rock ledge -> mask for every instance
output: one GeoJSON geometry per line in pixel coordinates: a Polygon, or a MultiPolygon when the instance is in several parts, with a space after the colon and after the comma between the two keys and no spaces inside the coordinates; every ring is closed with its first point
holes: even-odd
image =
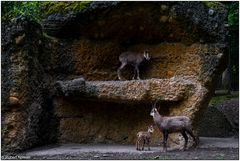
{"type": "Polygon", "coordinates": [[[72,80],[68,81],[56,81],[55,87],[57,95],[64,96],[78,97],[86,99],[86,98],[91,99],[95,99],[103,101],[112,102],[145,102],[149,103],[157,100],[168,101],[180,101],[186,98],[194,93],[195,86],[194,83],[187,80],[175,78],[174,77],[170,79],[154,79],[156,78],[145,80],[118,81],[86,81],[82,78],[72,80]]]}

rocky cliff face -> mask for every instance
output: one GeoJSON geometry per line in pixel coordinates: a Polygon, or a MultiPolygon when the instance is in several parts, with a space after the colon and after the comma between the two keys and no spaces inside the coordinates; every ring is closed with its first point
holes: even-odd
{"type": "Polygon", "coordinates": [[[49,83],[45,79],[46,74],[39,58],[39,57],[43,52],[44,42],[41,25],[24,18],[18,18],[8,25],[2,23],[2,52],[1,56],[2,64],[2,85],[1,89],[2,93],[2,130],[1,128],[2,136],[2,151],[12,151],[25,149],[33,146],[40,145],[51,142],[54,139],[55,135],[51,135],[51,129],[55,129],[54,125],[55,123],[51,113],[52,113],[51,99],[49,95],[49,83]]]}
{"type": "MultiPolygon", "coordinates": [[[[17,132],[23,131],[21,135],[25,138],[22,142],[16,138],[16,133],[10,134],[11,128],[8,128],[12,121],[4,121],[2,131],[7,132],[2,137],[5,145],[12,149],[30,147],[38,143],[27,144],[28,136],[34,137],[39,136],[33,140],[44,139],[38,135],[45,133],[48,139],[53,134],[58,137],[58,143],[79,142],[83,143],[96,142],[134,144],[135,137],[137,131],[146,129],[148,125],[153,123],[149,114],[152,102],[160,99],[162,108],[159,112],[164,115],[186,115],[191,118],[196,129],[199,120],[211,97],[216,77],[225,67],[226,35],[227,31],[224,25],[224,21],[226,17],[226,11],[221,5],[217,10],[206,7],[203,2],[92,2],[89,8],[79,13],[62,16],[58,14],[51,15],[44,20],[43,31],[52,37],[42,35],[41,26],[37,30],[29,29],[23,25],[28,20],[17,20],[22,23],[15,23],[11,25],[25,28],[20,32],[13,28],[6,27],[3,44],[2,75],[3,106],[9,110],[4,114],[3,121],[15,116],[14,105],[21,104],[19,118],[13,119],[15,123],[12,127],[17,132]],[[141,52],[148,47],[152,59],[140,69],[140,75],[143,80],[117,81],[117,70],[120,65],[118,57],[122,51],[132,51],[141,52]],[[51,123],[56,122],[60,123],[48,133],[35,126],[44,124],[48,127],[52,127],[51,123]],[[24,93],[24,95],[11,93],[16,85],[10,82],[15,80],[19,90],[14,93],[24,93]],[[31,117],[35,109],[41,109],[35,117],[31,117]],[[47,92],[43,94],[39,93],[42,89],[47,92]],[[28,30],[37,35],[28,34],[28,30]],[[11,37],[11,33],[17,33],[17,35],[11,37]],[[47,117],[41,118],[47,112],[47,117]],[[84,79],[75,79],[83,76],[84,79]],[[11,51],[12,47],[17,50],[11,51]],[[8,40],[13,42],[7,44],[8,40]],[[26,121],[21,123],[20,119],[26,121]]],[[[126,79],[131,78],[133,71],[129,67],[122,73],[126,79]]],[[[153,142],[158,142],[161,136],[157,131],[153,138],[153,142]]],[[[173,135],[172,138],[181,142],[181,138],[177,135],[173,135]]],[[[28,26],[34,26],[31,22],[28,26]]]]}

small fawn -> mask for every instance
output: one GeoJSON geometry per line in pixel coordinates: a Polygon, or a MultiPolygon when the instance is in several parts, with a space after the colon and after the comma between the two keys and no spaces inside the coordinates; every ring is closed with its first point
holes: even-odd
{"type": "Polygon", "coordinates": [[[142,151],[140,150],[144,150],[144,145],[147,144],[148,146],[148,150],[150,150],[150,142],[151,136],[154,131],[154,129],[152,125],[148,127],[148,131],[141,131],[137,133],[136,149],[137,150],[142,151]]]}

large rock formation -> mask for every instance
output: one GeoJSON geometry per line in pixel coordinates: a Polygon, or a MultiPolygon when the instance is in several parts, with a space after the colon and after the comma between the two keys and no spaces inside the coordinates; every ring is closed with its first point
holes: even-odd
{"type": "Polygon", "coordinates": [[[224,114],[219,111],[216,107],[212,106],[210,106],[203,115],[203,116],[200,121],[199,128],[199,134],[200,136],[209,137],[229,137],[233,136],[233,132],[231,126],[231,125],[227,119],[224,115],[224,114]]]}
{"type": "MultiPolygon", "coordinates": [[[[146,129],[148,125],[153,123],[149,113],[151,109],[152,102],[160,99],[162,108],[159,112],[163,115],[187,115],[192,119],[195,129],[203,111],[207,106],[213,92],[216,76],[222,72],[225,67],[226,36],[227,32],[224,23],[226,16],[226,10],[220,4],[218,9],[210,9],[202,2],[92,2],[89,8],[79,13],[64,15],[57,14],[47,17],[43,24],[43,29],[49,36],[42,34],[41,27],[27,20],[20,19],[5,27],[2,43],[2,87],[3,95],[2,103],[4,111],[2,127],[2,141],[7,150],[23,149],[38,145],[43,140],[49,142],[54,141],[54,135],[62,143],[76,142],[81,143],[97,142],[134,144],[135,137],[137,131],[146,129]],[[127,50],[142,51],[148,47],[152,60],[140,69],[143,80],[117,81],[117,70],[120,64],[118,58],[120,53],[127,50]]],[[[157,131],[153,138],[153,142],[158,143],[161,136],[157,131]]],[[[130,69],[122,73],[128,79],[133,74],[130,69]]],[[[174,140],[181,141],[182,139],[177,135],[173,135],[174,140]]]]}
{"type": "Polygon", "coordinates": [[[200,136],[219,137],[232,137],[230,136],[238,137],[239,135],[239,99],[235,98],[231,99],[217,105],[213,106],[209,106],[200,121],[199,130],[199,134],[200,136]]]}
{"type": "Polygon", "coordinates": [[[16,19],[9,25],[2,23],[2,52],[1,56],[2,64],[2,84],[1,88],[2,94],[2,100],[1,104],[2,114],[2,127],[1,131],[2,147],[2,151],[9,151],[26,149],[27,148],[38,145],[42,145],[56,140],[55,134],[51,134],[52,128],[54,132],[56,121],[55,123],[52,114],[51,103],[49,93],[49,82],[44,81],[45,73],[40,61],[39,56],[44,52],[42,51],[43,45],[43,38],[41,25],[24,18],[20,17],[16,19]]]}

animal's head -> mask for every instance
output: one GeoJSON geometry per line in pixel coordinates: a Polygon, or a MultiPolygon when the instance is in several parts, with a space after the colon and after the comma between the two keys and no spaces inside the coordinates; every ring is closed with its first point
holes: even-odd
{"type": "Polygon", "coordinates": [[[158,110],[160,109],[160,105],[157,110],[156,105],[159,100],[157,100],[154,104],[150,113],[150,117],[151,116],[155,117],[154,116],[157,112],[159,115],[158,110]]]}
{"type": "Polygon", "coordinates": [[[150,60],[151,59],[149,53],[148,49],[147,51],[146,49],[144,52],[144,57],[146,60],[150,60]]]}
{"type": "Polygon", "coordinates": [[[157,109],[155,107],[153,108],[152,109],[150,113],[151,114],[149,115],[154,117],[156,113],[158,113],[157,109]]]}
{"type": "Polygon", "coordinates": [[[152,125],[148,127],[148,132],[153,133],[154,131],[154,129],[152,125]]]}

